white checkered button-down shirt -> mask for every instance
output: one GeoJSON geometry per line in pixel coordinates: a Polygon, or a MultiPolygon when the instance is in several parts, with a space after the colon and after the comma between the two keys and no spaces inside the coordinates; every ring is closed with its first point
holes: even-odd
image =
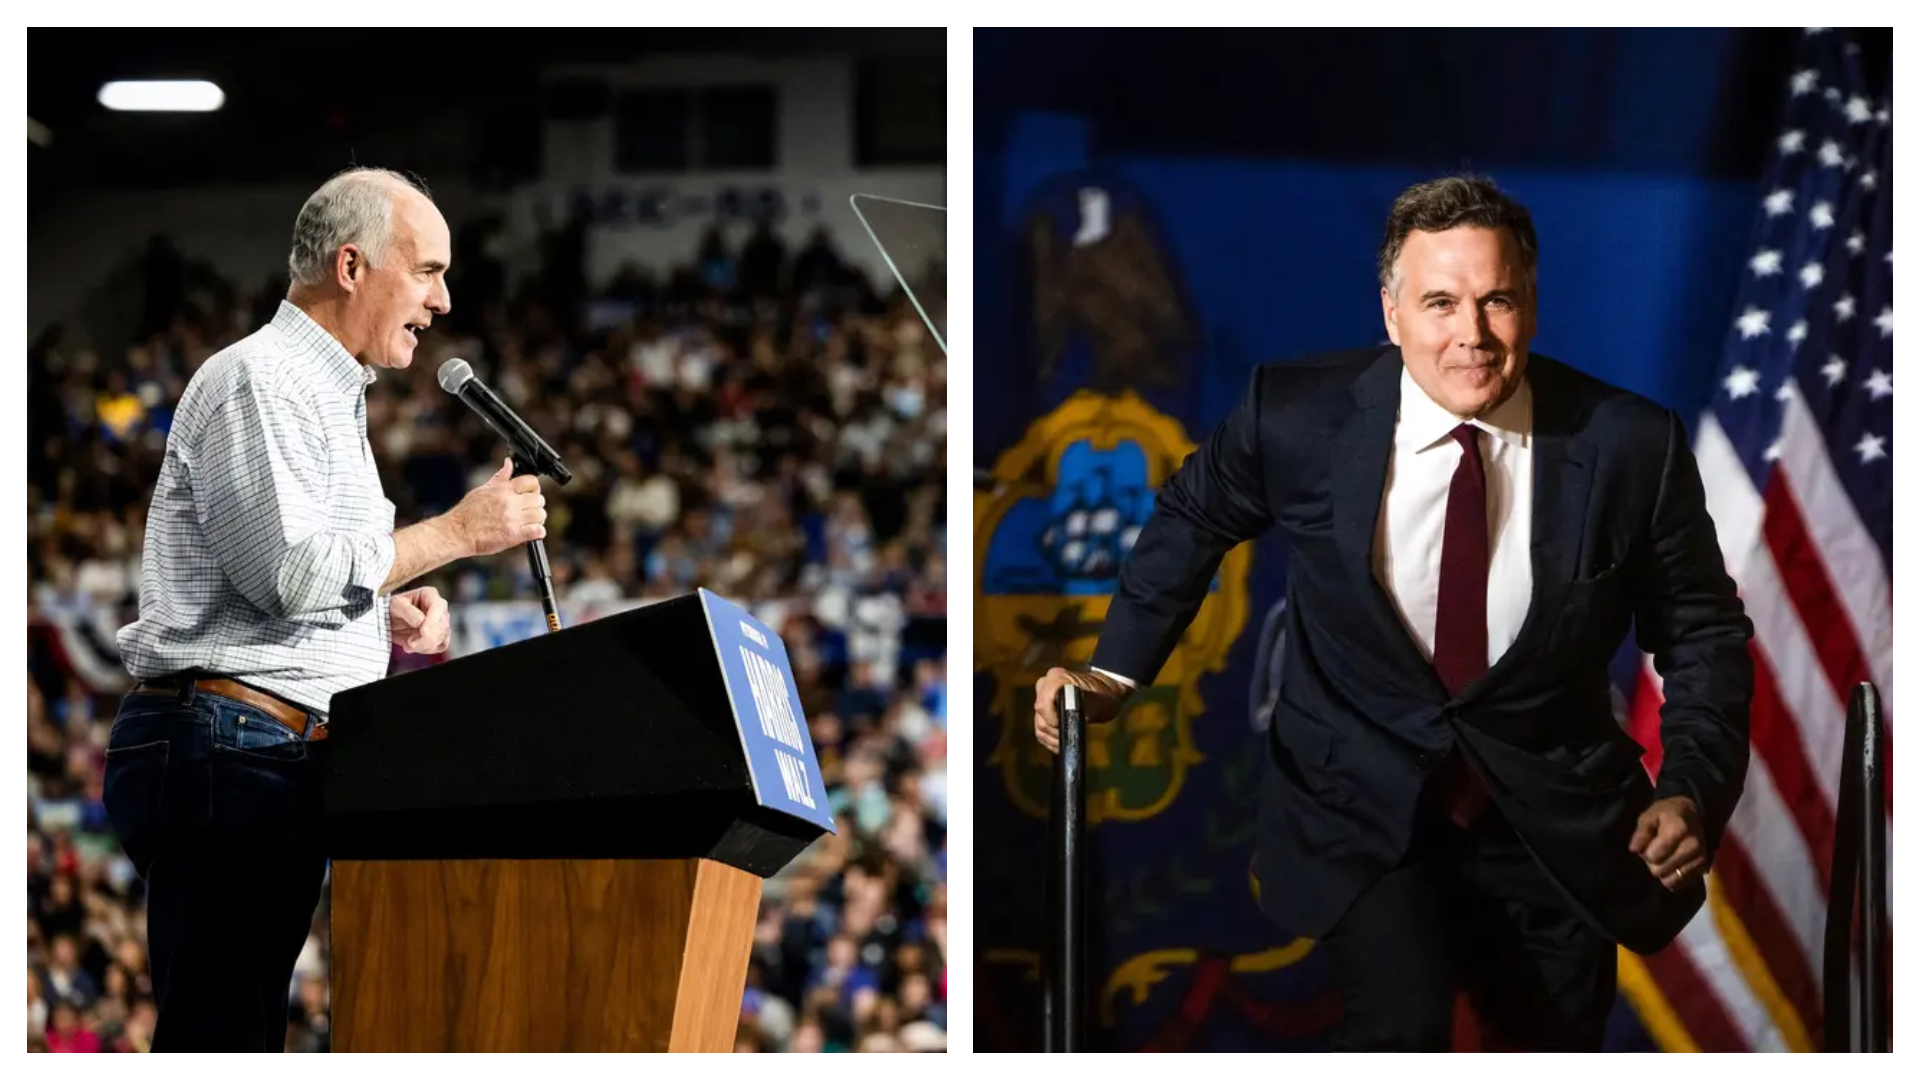
{"type": "Polygon", "coordinates": [[[394,505],[383,496],[366,429],[365,391],[375,374],[297,307],[283,301],[271,324],[213,356],[190,380],[177,410],[148,518],[138,620],[120,631],[117,642],[129,672],[144,679],[197,668],[242,681],[320,713],[328,711],[331,695],[384,677],[390,658],[387,599],[377,592],[394,563],[394,505]]]}

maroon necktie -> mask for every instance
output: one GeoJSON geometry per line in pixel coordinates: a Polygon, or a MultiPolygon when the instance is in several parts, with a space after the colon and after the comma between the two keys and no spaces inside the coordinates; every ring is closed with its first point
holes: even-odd
{"type": "MultiPolygon", "coordinates": [[[[1450,434],[1462,447],[1462,455],[1451,482],[1447,504],[1434,635],[1433,664],[1450,696],[1458,697],[1468,685],[1486,673],[1488,666],[1487,605],[1489,546],[1485,473],[1475,426],[1461,423],[1450,434]]],[[[1431,790],[1436,801],[1462,829],[1471,826],[1487,808],[1489,797],[1483,784],[1457,749],[1450,752],[1433,774],[1431,790]]]]}

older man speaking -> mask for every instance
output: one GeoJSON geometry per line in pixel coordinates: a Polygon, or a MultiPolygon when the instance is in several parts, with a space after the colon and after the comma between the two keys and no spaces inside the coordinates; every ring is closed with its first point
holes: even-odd
{"type": "Polygon", "coordinates": [[[512,478],[510,462],[443,516],[395,531],[393,505],[383,495],[366,428],[365,393],[378,368],[407,368],[423,330],[448,310],[449,228],[423,187],[392,171],[356,168],[333,177],[308,199],[294,223],[288,295],[269,325],[214,355],[189,382],[176,413],[148,517],[138,619],[118,635],[126,666],[139,681],[123,702],[112,729],[105,780],[105,805],[124,849],[147,884],[150,952],[159,1011],[155,1050],[281,1050],[285,1039],[288,984],[316,905],[325,867],[318,825],[318,776],[306,744],[324,738],[331,695],[385,676],[392,642],[419,654],[445,651],[449,634],[448,604],[432,587],[396,593],[409,580],[459,558],[496,553],[544,535],[545,510],[535,477],[512,478]]]}

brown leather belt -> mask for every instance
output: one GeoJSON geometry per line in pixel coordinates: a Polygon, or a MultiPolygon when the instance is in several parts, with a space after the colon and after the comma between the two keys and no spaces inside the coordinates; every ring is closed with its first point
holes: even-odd
{"type": "MultiPolygon", "coordinates": [[[[311,733],[306,733],[311,714],[308,710],[230,679],[206,678],[194,681],[192,685],[196,690],[222,696],[257,708],[297,735],[303,735],[308,742],[322,741],[328,736],[325,723],[315,722],[311,733]]],[[[178,694],[181,684],[163,678],[138,682],[131,692],[138,694],[173,695],[178,694]]]]}

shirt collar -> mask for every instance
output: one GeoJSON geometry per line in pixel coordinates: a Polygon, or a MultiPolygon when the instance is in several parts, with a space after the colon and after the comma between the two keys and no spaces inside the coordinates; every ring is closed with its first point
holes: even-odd
{"type": "Polygon", "coordinates": [[[361,392],[377,378],[373,367],[357,361],[333,335],[324,329],[301,309],[287,300],[282,300],[271,324],[292,344],[306,352],[316,363],[321,372],[344,394],[350,396],[361,392]]]}
{"type": "MultiPolygon", "coordinates": [[[[1410,372],[1403,366],[1401,382],[1397,441],[1414,452],[1422,451],[1445,440],[1462,421],[1430,398],[1413,379],[1410,372]]],[[[1533,401],[1529,380],[1524,377],[1509,399],[1482,416],[1466,421],[1517,449],[1525,449],[1530,445],[1533,422],[1533,401]]]]}

